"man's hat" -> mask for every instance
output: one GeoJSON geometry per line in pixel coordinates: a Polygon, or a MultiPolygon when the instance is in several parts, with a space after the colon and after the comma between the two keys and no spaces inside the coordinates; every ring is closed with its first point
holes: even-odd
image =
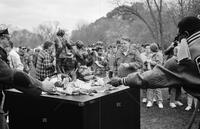
{"type": "Polygon", "coordinates": [[[0,27],[0,37],[4,36],[9,37],[9,34],[7,26],[5,24],[1,24],[0,27]]]}
{"type": "Polygon", "coordinates": [[[0,37],[3,36],[9,36],[8,28],[1,30],[0,28],[0,37]]]}

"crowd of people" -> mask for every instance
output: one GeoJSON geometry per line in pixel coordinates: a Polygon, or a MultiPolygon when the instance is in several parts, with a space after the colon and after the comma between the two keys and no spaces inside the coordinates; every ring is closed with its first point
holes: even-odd
{"type": "Polygon", "coordinates": [[[180,21],[178,25],[179,32],[169,47],[164,51],[161,50],[158,44],[154,43],[136,44],[128,38],[122,38],[113,43],[105,43],[98,41],[91,45],[87,45],[81,41],[72,42],[65,38],[65,31],[60,29],[57,33],[55,41],[46,41],[43,43],[41,48],[29,49],[31,48],[22,47],[16,48],[14,41],[10,40],[8,28],[0,30],[0,63],[1,69],[0,71],[1,91],[10,88],[15,88],[25,93],[36,95],[40,95],[42,91],[49,92],[54,92],[55,86],[47,80],[54,75],[61,74],[68,76],[73,79],[79,79],[85,81],[89,78],[91,73],[98,76],[111,78],[107,83],[114,86],[119,86],[121,85],[130,86],[130,88],[142,88],[141,100],[145,103],[148,108],[152,107],[154,102],[156,102],[159,108],[163,109],[163,100],[162,91],[160,88],[169,88],[169,105],[172,109],[178,106],[183,106],[183,104],[180,100],[182,88],[187,92],[187,105],[185,110],[191,110],[193,101],[195,106],[198,106],[200,80],[199,76],[200,70],[200,53],[199,49],[200,27],[200,20],[196,17],[186,17],[180,21]]]}
{"type": "MultiPolygon", "coordinates": [[[[110,77],[108,78],[119,77],[125,77],[131,73],[138,72],[142,73],[149,70],[153,69],[157,64],[162,65],[170,58],[177,58],[177,54],[179,49],[179,41],[172,42],[172,43],[167,50],[163,51],[159,48],[158,44],[154,43],[136,44],[128,38],[122,38],[118,40],[114,43],[106,45],[106,44],[100,41],[88,46],[84,42],[80,41],[73,42],[66,39],[64,30],[59,30],[57,33],[57,38],[53,41],[47,41],[43,43],[41,48],[32,49],[24,47],[20,47],[18,48],[14,47],[14,44],[11,40],[6,50],[9,54],[8,58],[11,69],[12,68],[23,71],[37,79],[43,82],[45,79],[61,73],[69,76],[72,78],[76,78],[80,79],[84,81],[82,75],[88,73],[83,71],[87,70],[91,72],[97,76],[110,77]]],[[[154,102],[156,102],[159,108],[163,108],[163,100],[162,91],[160,88],[152,89],[142,89],[141,96],[141,102],[145,103],[148,108],[153,106],[154,102]]],[[[181,92],[181,87],[169,87],[169,105],[171,108],[175,108],[178,106],[183,106],[183,104],[180,100],[181,92]]],[[[196,106],[197,100],[191,96],[192,95],[187,94],[187,105],[185,110],[189,111],[192,107],[193,99],[196,106]]]]}
{"type": "Polygon", "coordinates": [[[193,101],[194,101],[195,109],[190,123],[192,123],[193,118],[194,118],[199,106],[199,101],[198,103],[200,90],[199,88],[200,82],[199,74],[200,72],[200,50],[199,52],[200,18],[193,16],[189,16],[182,19],[178,24],[178,32],[169,48],[162,52],[159,52],[158,46],[155,44],[150,44],[150,47],[147,46],[146,54],[142,54],[144,61],[143,61],[147,68],[140,72],[134,72],[125,77],[117,77],[113,78],[107,83],[117,87],[121,85],[130,86],[130,88],[137,88],[144,89],[142,93],[147,93],[142,100],[143,102],[147,102],[147,107],[153,106],[153,102],[157,100],[158,107],[163,108],[162,100],[163,101],[161,92],[159,88],[169,88],[170,100],[170,104],[169,104],[171,108],[175,108],[177,106],[181,106],[183,105],[179,100],[181,88],[182,89],[187,92],[187,106],[185,110],[191,110],[193,101]],[[161,53],[163,53],[164,57],[167,55],[167,57],[163,62],[163,57],[161,53]],[[150,48],[150,51],[147,49],[150,48]]]}

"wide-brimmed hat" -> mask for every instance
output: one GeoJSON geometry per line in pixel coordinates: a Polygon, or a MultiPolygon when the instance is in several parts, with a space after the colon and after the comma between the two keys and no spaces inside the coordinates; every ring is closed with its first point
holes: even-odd
{"type": "Polygon", "coordinates": [[[8,37],[9,39],[10,36],[8,30],[8,28],[4,29],[1,30],[1,27],[0,29],[0,37],[8,37]]]}

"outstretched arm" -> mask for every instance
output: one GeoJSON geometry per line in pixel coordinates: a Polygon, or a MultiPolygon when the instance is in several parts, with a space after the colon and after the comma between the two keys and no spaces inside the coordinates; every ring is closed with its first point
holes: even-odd
{"type": "Polygon", "coordinates": [[[30,94],[35,96],[40,95],[42,91],[52,92],[54,87],[53,84],[52,84],[48,82],[42,82],[21,71],[14,70],[9,68],[7,64],[1,60],[0,61],[0,85],[2,89],[15,88],[25,93],[30,94]]]}
{"type": "Polygon", "coordinates": [[[129,86],[135,88],[164,88],[177,85],[182,83],[181,82],[182,74],[180,74],[180,71],[177,71],[179,66],[174,62],[175,60],[172,62],[174,63],[170,62],[170,65],[168,65],[165,67],[159,65],[155,66],[152,70],[147,71],[141,74],[139,72],[131,74],[124,78],[119,78],[111,79],[110,83],[109,81],[108,83],[114,86],[123,85],[129,86]]]}

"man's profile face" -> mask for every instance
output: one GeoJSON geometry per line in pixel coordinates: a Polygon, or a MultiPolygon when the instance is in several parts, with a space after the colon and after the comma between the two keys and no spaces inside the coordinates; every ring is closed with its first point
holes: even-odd
{"type": "Polygon", "coordinates": [[[5,37],[0,37],[0,46],[5,49],[5,48],[9,47],[9,39],[5,37]]]}

